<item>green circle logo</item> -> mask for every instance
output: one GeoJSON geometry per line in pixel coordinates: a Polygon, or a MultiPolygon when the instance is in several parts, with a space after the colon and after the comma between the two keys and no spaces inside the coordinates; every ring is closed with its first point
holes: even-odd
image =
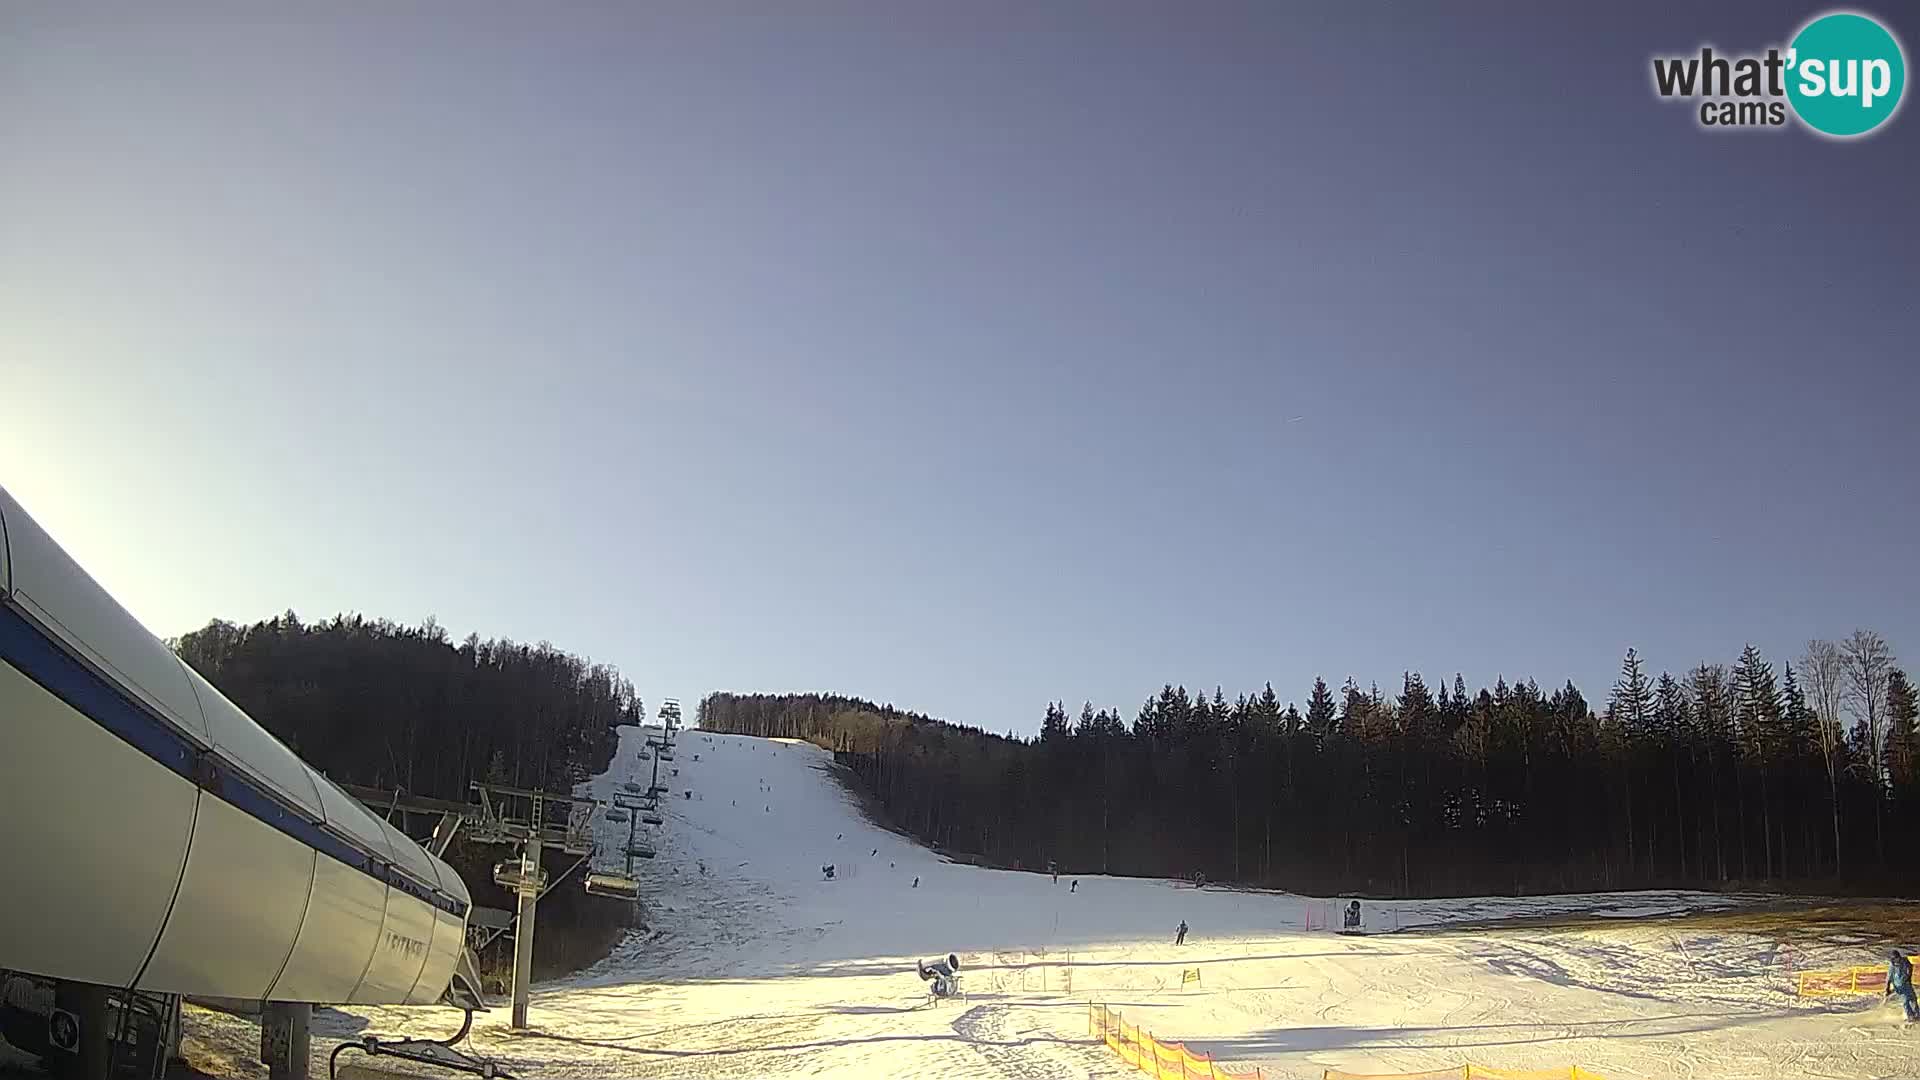
{"type": "Polygon", "coordinates": [[[1807,24],[1792,41],[1788,55],[1789,77],[1787,95],[1796,114],[1810,127],[1825,135],[1844,138],[1868,134],[1893,116],[1901,102],[1905,80],[1904,54],[1898,41],[1876,20],[1854,12],[1827,13],[1807,24]]]}

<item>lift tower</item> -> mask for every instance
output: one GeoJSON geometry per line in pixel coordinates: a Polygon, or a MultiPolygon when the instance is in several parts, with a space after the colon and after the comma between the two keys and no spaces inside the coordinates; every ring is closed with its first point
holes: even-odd
{"type": "Polygon", "coordinates": [[[469,827],[469,837],[480,842],[519,844],[519,858],[500,863],[494,867],[494,881],[515,894],[517,903],[510,1029],[526,1030],[531,978],[532,957],[537,901],[550,887],[541,854],[547,849],[557,849],[578,857],[568,873],[587,861],[595,850],[589,826],[601,804],[590,798],[477,782],[473,784],[482,813],[479,821],[469,827]],[[549,805],[561,808],[557,820],[549,815],[549,805]]]}

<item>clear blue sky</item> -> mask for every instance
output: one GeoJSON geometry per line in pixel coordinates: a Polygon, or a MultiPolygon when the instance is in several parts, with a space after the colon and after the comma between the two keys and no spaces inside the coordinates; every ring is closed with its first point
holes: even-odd
{"type": "MultiPolygon", "coordinates": [[[[1303,695],[1315,673],[1397,688],[1401,670],[1577,681],[1598,704],[1630,644],[1657,669],[1733,658],[1746,640],[1785,660],[1807,639],[1872,625],[1920,663],[1920,168],[1920,115],[1855,145],[1789,132],[1713,136],[1649,90],[1649,55],[1783,43],[1814,6],[1120,4],[631,4],[118,8],[9,4],[0,27],[0,480],[153,630],[348,609],[553,644],[620,665],[650,701],[720,688],[845,690],[994,729],[1034,730],[1048,698],[1134,707],[1164,680],[1303,695]]],[[[1912,55],[1920,21],[1891,8],[1912,55]]]]}

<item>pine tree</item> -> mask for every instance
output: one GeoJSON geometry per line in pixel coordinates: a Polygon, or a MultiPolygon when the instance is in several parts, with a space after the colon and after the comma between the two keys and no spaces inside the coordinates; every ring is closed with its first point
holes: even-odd
{"type": "Polygon", "coordinates": [[[1786,662],[1783,666],[1778,737],[1778,746],[1785,789],[1782,797],[1785,804],[1783,820],[1798,816],[1803,847],[1802,862],[1809,879],[1818,873],[1818,836],[1823,830],[1817,827],[1812,816],[1802,809],[1819,798],[1818,790],[1825,787],[1818,721],[1807,701],[1792,664],[1786,662]]]}
{"type": "Polygon", "coordinates": [[[1431,734],[1438,725],[1439,710],[1420,673],[1403,672],[1403,688],[1400,700],[1400,717],[1406,732],[1414,737],[1423,738],[1431,734]]]}
{"type": "Polygon", "coordinates": [[[1281,711],[1277,697],[1269,681],[1255,703],[1254,710],[1256,730],[1263,735],[1272,734],[1281,724],[1281,711]]]}
{"type": "Polygon", "coordinates": [[[1041,729],[1041,739],[1043,743],[1052,744],[1064,743],[1071,732],[1067,713],[1065,712],[1063,703],[1049,702],[1041,729]]]}
{"type": "MultiPolygon", "coordinates": [[[[1693,710],[1706,752],[1710,797],[1707,802],[1711,827],[1715,875],[1720,882],[1728,879],[1724,835],[1721,821],[1720,764],[1721,756],[1726,753],[1730,721],[1724,668],[1719,665],[1700,664],[1691,674],[1689,681],[1693,699],[1693,710]]],[[[1703,834],[1701,848],[1704,854],[1706,840],[1703,834]]]]}
{"type": "Polygon", "coordinates": [[[1653,734],[1653,693],[1635,649],[1628,648],[1623,661],[1621,678],[1614,684],[1609,702],[1609,715],[1634,738],[1644,738],[1653,734]]]}
{"type": "MultiPolygon", "coordinates": [[[[1771,666],[1763,660],[1756,647],[1748,643],[1735,670],[1735,695],[1740,745],[1756,766],[1760,774],[1763,842],[1765,877],[1773,877],[1775,864],[1775,836],[1772,825],[1771,773],[1780,724],[1780,705],[1777,687],[1771,666]]],[[[1739,806],[1744,816],[1745,793],[1742,787],[1739,806]]],[[[1746,832],[1743,826],[1743,859],[1745,854],[1746,832]]]]}
{"type": "MultiPolygon", "coordinates": [[[[1622,765],[1625,797],[1623,802],[1627,866],[1637,873],[1636,848],[1638,840],[1634,812],[1636,802],[1635,775],[1638,770],[1637,758],[1643,755],[1648,744],[1655,736],[1652,688],[1635,649],[1629,646],[1623,659],[1621,676],[1612,687],[1607,713],[1623,742],[1622,765]]],[[[1658,857],[1658,837],[1655,818],[1642,813],[1642,824],[1646,830],[1646,858],[1649,878],[1654,872],[1658,857]]]]}
{"type": "Polygon", "coordinates": [[[1894,790],[1903,795],[1911,793],[1916,781],[1916,767],[1920,765],[1920,741],[1920,732],[1916,732],[1916,721],[1920,716],[1914,689],[1903,670],[1895,666],[1888,675],[1887,706],[1888,725],[1885,739],[1884,764],[1894,790]]]}
{"type": "Polygon", "coordinates": [[[1667,672],[1663,671],[1656,685],[1654,709],[1655,727],[1662,742],[1672,784],[1673,802],[1672,811],[1678,874],[1682,880],[1687,876],[1686,801],[1684,796],[1683,769],[1691,767],[1693,755],[1693,738],[1689,702],[1680,684],[1667,672]]]}
{"type": "Polygon", "coordinates": [[[1810,759],[1819,753],[1818,721],[1807,701],[1791,662],[1783,665],[1780,700],[1781,705],[1779,734],[1783,756],[1791,760],[1810,759]]]}
{"type": "Polygon", "coordinates": [[[1749,643],[1744,649],[1734,673],[1736,716],[1740,737],[1746,749],[1763,762],[1769,758],[1778,735],[1780,712],[1779,696],[1771,665],[1763,660],[1757,649],[1749,643]]]}
{"type": "Polygon", "coordinates": [[[1322,741],[1333,732],[1336,716],[1336,708],[1332,694],[1323,679],[1316,676],[1311,692],[1306,717],[1307,730],[1318,741],[1322,741]]]}
{"type": "Polygon", "coordinates": [[[1338,723],[1338,729],[1344,738],[1365,739],[1368,733],[1366,729],[1368,718],[1373,711],[1374,697],[1377,697],[1377,686],[1373,697],[1361,691],[1350,676],[1343,685],[1341,711],[1338,723]]]}

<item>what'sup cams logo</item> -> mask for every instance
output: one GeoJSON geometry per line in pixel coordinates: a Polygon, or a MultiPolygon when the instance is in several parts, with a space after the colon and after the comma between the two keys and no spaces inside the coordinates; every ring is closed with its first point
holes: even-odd
{"type": "Polygon", "coordinates": [[[1658,97],[1697,100],[1697,122],[1708,129],[1785,127],[1790,115],[1819,135],[1842,139],[1866,135],[1883,127],[1899,109],[1905,85],[1905,58],[1900,42],[1882,22],[1863,14],[1842,11],[1820,15],[1802,26],[1785,49],[1770,47],[1762,54],[1724,55],[1704,46],[1697,55],[1653,57],[1652,64],[1653,87],[1658,97]]]}

